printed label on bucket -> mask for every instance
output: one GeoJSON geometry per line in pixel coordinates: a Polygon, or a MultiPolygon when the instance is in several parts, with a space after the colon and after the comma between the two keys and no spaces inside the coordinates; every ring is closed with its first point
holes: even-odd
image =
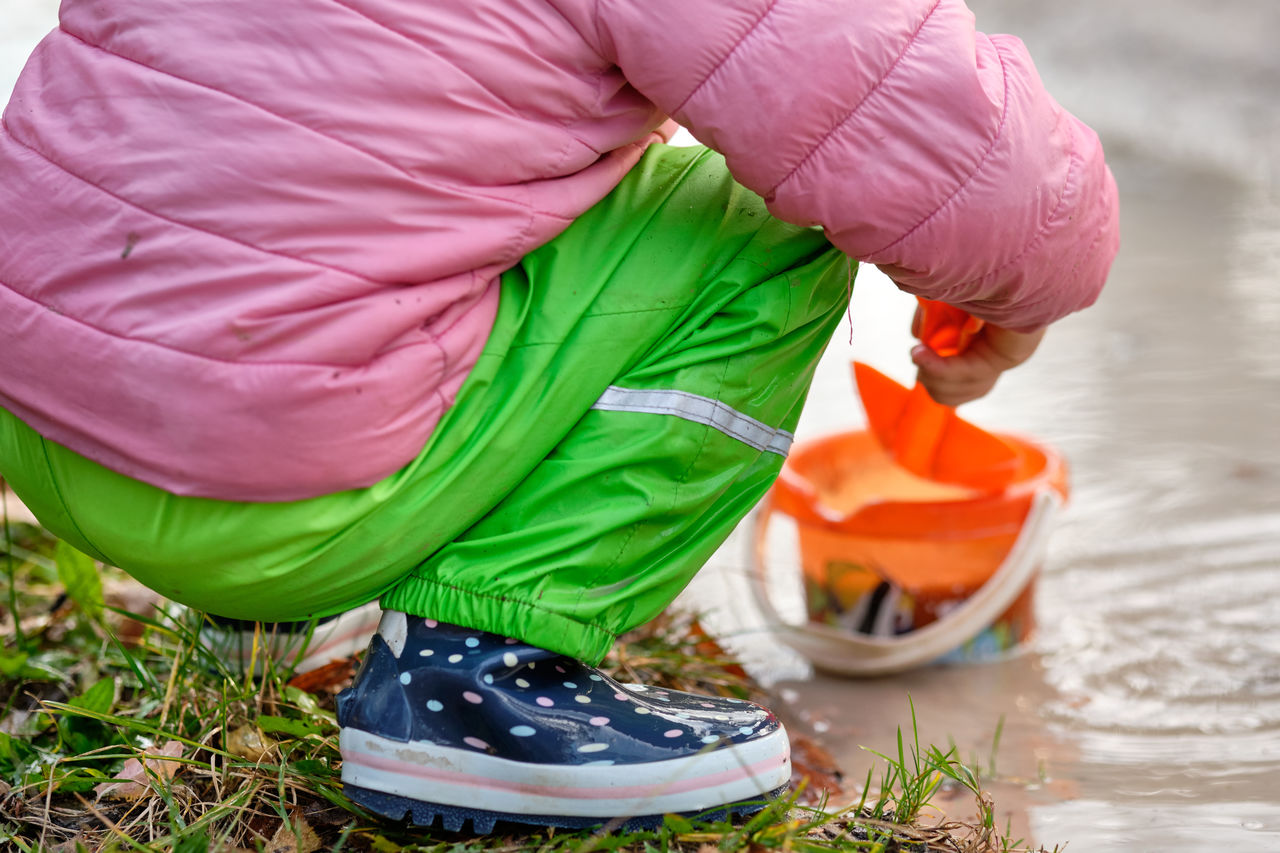
{"type": "MultiPolygon", "coordinates": [[[[811,572],[804,572],[807,609],[810,621],[866,636],[889,637],[903,635],[945,617],[948,612],[963,603],[971,591],[953,587],[951,597],[940,595],[937,589],[923,591],[924,595],[914,594],[885,580],[885,570],[842,560],[824,561],[820,583],[811,572]]],[[[939,663],[959,663],[987,661],[1007,655],[1030,637],[1033,625],[1033,583],[995,622],[970,640],[938,659],[939,663]]]]}

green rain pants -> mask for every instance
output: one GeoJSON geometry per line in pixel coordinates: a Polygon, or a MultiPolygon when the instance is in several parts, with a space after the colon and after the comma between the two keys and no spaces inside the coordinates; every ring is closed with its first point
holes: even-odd
{"type": "Polygon", "coordinates": [[[273,621],[300,620],[346,610],[380,596],[384,607],[511,636],[595,664],[619,634],[654,617],[672,600],[777,477],[816,365],[847,304],[853,263],[831,247],[819,230],[788,225],[769,216],[759,198],[733,182],[719,156],[705,149],[654,146],[616,189],[559,236],[503,275],[497,322],[478,363],[418,458],[373,487],[285,503],[243,503],[177,496],[113,472],[41,437],[0,409],[0,472],[48,529],[104,563],[114,564],[170,599],[219,615],[273,621]]]}

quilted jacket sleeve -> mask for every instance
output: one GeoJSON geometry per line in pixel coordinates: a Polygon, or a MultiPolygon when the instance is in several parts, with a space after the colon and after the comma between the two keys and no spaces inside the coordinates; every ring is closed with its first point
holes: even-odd
{"type": "Polygon", "coordinates": [[[774,215],[796,224],[821,224],[834,244],[858,260],[876,263],[909,292],[955,304],[988,321],[1028,332],[1089,304],[1096,298],[1118,245],[1116,192],[1096,135],[1048,96],[1023,45],[1016,38],[977,33],[971,12],[956,0],[560,0],[585,15],[580,29],[639,91],[723,155],[737,180],[764,197],[774,215]]]}

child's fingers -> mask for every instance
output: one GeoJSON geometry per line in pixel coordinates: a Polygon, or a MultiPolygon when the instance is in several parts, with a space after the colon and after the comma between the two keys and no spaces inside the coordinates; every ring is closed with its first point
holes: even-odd
{"type": "Polygon", "coordinates": [[[986,395],[994,386],[999,375],[997,372],[976,376],[956,377],[935,374],[923,368],[918,373],[918,379],[935,401],[948,406],[958,406],[986,395]]]}
{"type": "Polygon", "coordinates": [[[946,405],[956,406],[984,396],[992,389],[1003,372],[1025,361],[1035,350],[1043,336],[1043,330],[1031,333],[1018,333],[987,324],[965,352],[955,356],[941,357],[923,345],[913,348],[911,356],[918,369],[918,379],[935,400],[946,405]]]}
{"type": "Polygon", "coordinates": [[[968,353],[944,358],[923,345],[919,345],[912,350],[912,359],[918,369],[917,379],[937,402],[953,406],[976,399],[989,391],[999,373],[990,369],[985,362],[972,356],[968,353]]]}

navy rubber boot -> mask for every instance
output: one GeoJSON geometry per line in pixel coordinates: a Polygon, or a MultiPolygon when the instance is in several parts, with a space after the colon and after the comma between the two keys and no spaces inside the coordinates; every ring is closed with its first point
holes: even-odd
{"type": "Polygon", "coordinates": [[[498,635],[386,611],[353,687],[338,696],[343,788],[351,800],[384,817],[429,827],[439,818],[443,829],[460,832],[468,821],[476,834],[488,834],[498,820],[541,826],[590,827],[616,820],[629,829],[657,826],[665,813],[721,815],[755,810],[786,787],[791,775],[786,731],[769,711],[744,701],[622,684],[574,659],[498,635]]]}

